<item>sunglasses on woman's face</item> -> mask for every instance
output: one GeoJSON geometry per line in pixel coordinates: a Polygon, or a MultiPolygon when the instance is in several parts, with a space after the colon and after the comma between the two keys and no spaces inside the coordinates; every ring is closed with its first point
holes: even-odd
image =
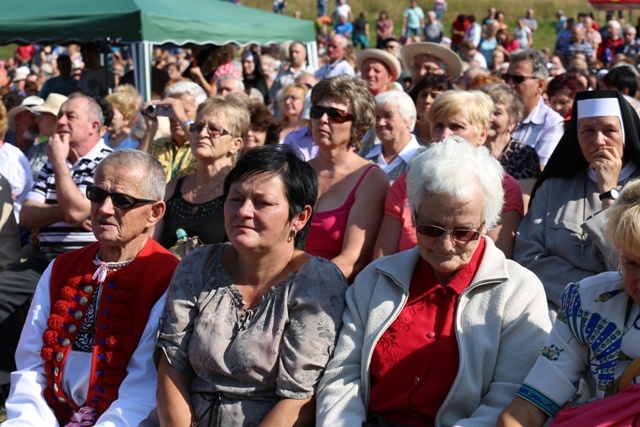
{"type": "Polygon", "coordinates": [[[123,193],[109,192],[101,188],[89,184],[86,189],[86,197],[92,202],[99,203],[103,203],[107,197],[111,197],[112,203],[115,207],[127,210],[132,209],[137,206],[149,204],[156,202],[155,200],[143,199],[139,199],[123,193]]]}
{"type": "Polygon", "coordinates": [[[477,240],[480,236],[481,232],[480,231],[484,225],[484,222],[477,230],[469,229],[456,229],[450,230],[440,227],[432,225],[417,225],[416,228],[417,233],[433,238],[440,238],[444,234],[451,234],[454,240],[467,242],[477,240]]]}
{"type": "Polygon", "coordinates": [[[310,117],[313,119],[319,119],[325,114],[326,114],[330,122],[339,123],[339,124],[354,120],[354,115],[342,110],[336,108],[313,105],[310,110],[310,117]]]}
{"type": "Polygon", "coordinates": [[[427,237],[434,238],[439,238],[445,234],[451,234],[454,240],[467,242],[476,240],[481,236],[481,231],[485,224],[483,221],[482,224],[476,229],[467,229],[465,228],[448,230],[438,226],[432,225],[423,225],[425,224],[416,225],[416,232],[427,237]]]}

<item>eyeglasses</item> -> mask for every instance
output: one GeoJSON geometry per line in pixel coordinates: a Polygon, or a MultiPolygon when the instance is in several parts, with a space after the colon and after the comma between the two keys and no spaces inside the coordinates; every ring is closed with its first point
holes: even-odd
{"type": "Polygon", "coordinates": [[[189,127],[189,132],[196,134],[200,134],[202,130],[206,128],[210,137],[217,139],[221,137],[227,135],[231,135],[228,131],[222,128],[210,123],[205,125],[201,123],[191,123],[189,127]]]}
{"type": "Polygon", "coordinates": [[[339,124],[354,120],[354,115],[345,111],[336,108],[313,105],[310,109],[310,117],[313,119],[319,119],[325,114],[326,114],[330,122],[339,123],[339,124]]]}
{"type": "Polygon", "coordinates": [[[418,72],[423,72],[426,74],[444,74],[445,72],[441,67],[435,66],[429,66],[424,64],[422,65],[418,65],[416,64],[411,67],[413,71],[418,72]]]}
{"type": "Polygon", "coordinates": [[[115,207],[127,210],[132,209],[137,206],[149,204],[156,202],[155,200],[143,199],[139,199],[123,193],[109,192],[103,189],[93,185],[88,185],[86,189],[86,197],[92,202],[99,203],[103,203],[107,197],[111,197],[112,203],[115,207]]]}
{"type": "Polygon", "coordinates": [[[483,223],[476,229],[456,229],[450,230],[434,225],[416,225],[416,231],[424,236],[434,238],[439,238],[443,235],[447,234],[451,234],[454,240],[467,242],[476,240],[481,236],[481,231],[485,224],[484,220],[483,223]]]}
{"type": "Polygon", "coordinates": [[[538,79],[538,77],[532,76],[525,76],[502,73],[502,79],[506,82],[504,83],[508,83],[511,81],[515,84],[522,84],[525,80],[530,79],[538,79]]]}

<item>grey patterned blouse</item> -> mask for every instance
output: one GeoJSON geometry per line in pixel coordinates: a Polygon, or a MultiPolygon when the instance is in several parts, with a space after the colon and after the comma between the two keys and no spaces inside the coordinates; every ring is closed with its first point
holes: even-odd
{"type": "Polygon", "coordinates": [[[219,425],[224,426],[257,426],[281,398],[305,399],[314,395],[316,386],[331,355],[340,329],[347,283],[339,269],[331,262],[316,256],[270,290],[255,309],[243,310],[242,297],[221,263],[221,256],[227,243],[202,247],[188,254],[181,262],[175,272],[167,297],[161,321],[157,345],[159,351],[164,351],[172,366],[185,376],[191,378],[190,386],[192,403],[199,426],[219,425]]]}

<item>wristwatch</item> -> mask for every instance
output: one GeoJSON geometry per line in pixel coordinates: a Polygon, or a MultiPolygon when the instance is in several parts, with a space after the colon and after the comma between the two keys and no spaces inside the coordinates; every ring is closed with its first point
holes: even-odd
{"type": "Polygon", "coordinates": [[[602,201],[608,199],[616,200],[618,198],[619,194],[619,190],[616,188],[612,188],[612,189],[606,192],[604,192],[599,195],[599,199],[602,201]]]}

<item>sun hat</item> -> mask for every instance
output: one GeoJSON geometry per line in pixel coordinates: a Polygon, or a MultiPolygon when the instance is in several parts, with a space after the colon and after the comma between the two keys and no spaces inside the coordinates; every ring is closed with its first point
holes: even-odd
{"type": "Polygon", "coordinates": [[[31,110],[34,113],[48,113],[57,116],[60,109],[63,103],[68,99],[67,96],[55,93],[52,93],[47,96],[46,100],[42,104],[32,107],[31,110]]]}
{"type": "Polygon", "coordinates": [[[13,77],[12,82],[16,82],[24,80],[26,80],[30,73],[30,71],[28,67],[22,66],[17,68],[15,72],[13,77]]]}
{"type": "Polygon", "coordinates": [[[44,100],[37,96],[28,96],[22,101],[20,106],[17,106],[11,109],[7,114],[9,129],[14,130],[15,126],[14,120],[16,115],[22,112],[27,111],[31,111],[31,107],[43,104],[44,100]]]}
{"type": "Polygon", "coordinates": [[[401,65],[397,58],[395,56],[384,50],[372,48],[370,49],[366,49],[359,52],[356,57],[356,65],[361,70],[364,62],[369,59],[377,60],[383,63],[389,71],[394,81],[398,78],[402,70],[401,65]]]}
{"type": "Polygon", "coordinates": [[[410,69],[415,57],[419,55],[428,55],[436,58],[444,64],[446,73],[451,77],[456,78],[461,74],[463,66],[462,62],[458,55],[448,48],[439,44],[430,42],[420,42],[403,46],[400,51],[403,64],[406,69],[410,69]]]}

